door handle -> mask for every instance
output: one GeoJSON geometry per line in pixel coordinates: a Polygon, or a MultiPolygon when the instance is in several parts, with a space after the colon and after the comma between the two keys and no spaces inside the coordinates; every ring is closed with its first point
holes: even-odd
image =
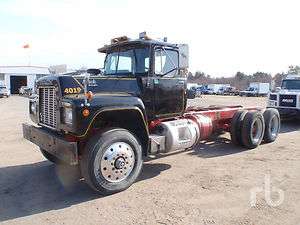
{"type": "Polygon", "coordinates": [[[181,80],[177,82],[179,83],[177,84],[184,84],[185,82],[181,80]]]}

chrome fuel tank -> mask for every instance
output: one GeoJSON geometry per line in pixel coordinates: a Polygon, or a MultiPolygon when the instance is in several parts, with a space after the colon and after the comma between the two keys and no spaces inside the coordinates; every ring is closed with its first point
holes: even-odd
{"type": "Polygon", "coordinates": [[[195,144],[197,143],[200,137],[200,134],[199,127],[196,122],[193,121],[189,119],[178,119],[178,120],[163,122],[159,125],[158,134],[164,136],[165,136],[165,148],[163,152],[168,152],[175,151],[181,149],[185,149],[190,148],[195,144]]]}

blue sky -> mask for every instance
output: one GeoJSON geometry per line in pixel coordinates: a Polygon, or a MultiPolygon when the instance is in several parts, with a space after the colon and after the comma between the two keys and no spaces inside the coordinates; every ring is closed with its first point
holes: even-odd
{"type": "Polygon", "coordinates": [[[229,76],[240,70],[249,73],[264,71],[272,73],[284,71],[291,64],[300,64],[299,49],[300,32],[298,28],[300,19],[299,8],[299,1],[295,0],[200,0],[196,1],[188,0],[184,1],[174,0],[158,1],[127,0],[101,1],[94,0],[86,1],[76,0],[72,1],[60,0],[32,0],[22,1],[0,0],[0,25],[1,29],[0,42],[0,65],[27,65],[31,56],[31,64],[45,66],[56,64],[67,64],[69,68],[78,68],[82,66],[93,67],[98,67],[102,65],[103,56],[97,53],[96,49],[109,42],[112,37],[127,35],[136,39],[139,32],[146,30],[151,37],[160,38],[167,36],[170,41],[181,43],[188,43],[190,47],[190,71],[200,70],[216,76],[229,76]],[[24,50],[21,46],[27,43],[31,45],[30,50],[24,50]]]}

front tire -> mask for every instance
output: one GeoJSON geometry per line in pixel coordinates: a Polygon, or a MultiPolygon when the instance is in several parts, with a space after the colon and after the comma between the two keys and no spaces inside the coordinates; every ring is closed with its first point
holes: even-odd
{"type": "Polygon", "coordinates": [[[83,177],[89,186],[98,192],[106,195],[122,191],[131,186],[137,179],[141,171],[143,162],[142,159],[142,148],[135,136],[125,129],[116,128],[118,129],[111,129],[103,133],[95,135],[87,144],[82,155],[82,158],[80,162],[80,166],[83,177]]]}

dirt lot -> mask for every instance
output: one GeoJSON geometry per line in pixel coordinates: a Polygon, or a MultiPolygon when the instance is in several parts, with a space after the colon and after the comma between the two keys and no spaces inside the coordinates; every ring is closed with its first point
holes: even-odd
{"type": "MultiPolygon", "coordinates": [[[[64,171],[45,160],[35,146],[22,138],[21,122],[29,121],[27,110],[27,99],[20,97],[12,97],[0,100],[0,222],[4,224],[202,224],[206,225],[221,224],[245,225],[250,224],[289,224],[293,225],[300,224],[300,153],[299,149],[300,133],[300,122],[283,122],[280,135],[275,143],[262,145],[256,149],[246,151],[231,144],[228,135],[223,135],[213,140],[199,144],[194,150],[174,153],[169,156],[146,160],[142,174],[137,182],[126,191],[106,197],[100,196],[91,191],[84,182],[68,179],[65,175],[64,171]],[[251,193],[261,188],[261,192],[257,194],[255,205],[251,207],[251,193]]],[[[249,106],[265,105],[265,98],[253,98],[205,96],[199,99],[191,100],[190,104],[212,105],[217,104],[241,104],[249,106]]]]}

